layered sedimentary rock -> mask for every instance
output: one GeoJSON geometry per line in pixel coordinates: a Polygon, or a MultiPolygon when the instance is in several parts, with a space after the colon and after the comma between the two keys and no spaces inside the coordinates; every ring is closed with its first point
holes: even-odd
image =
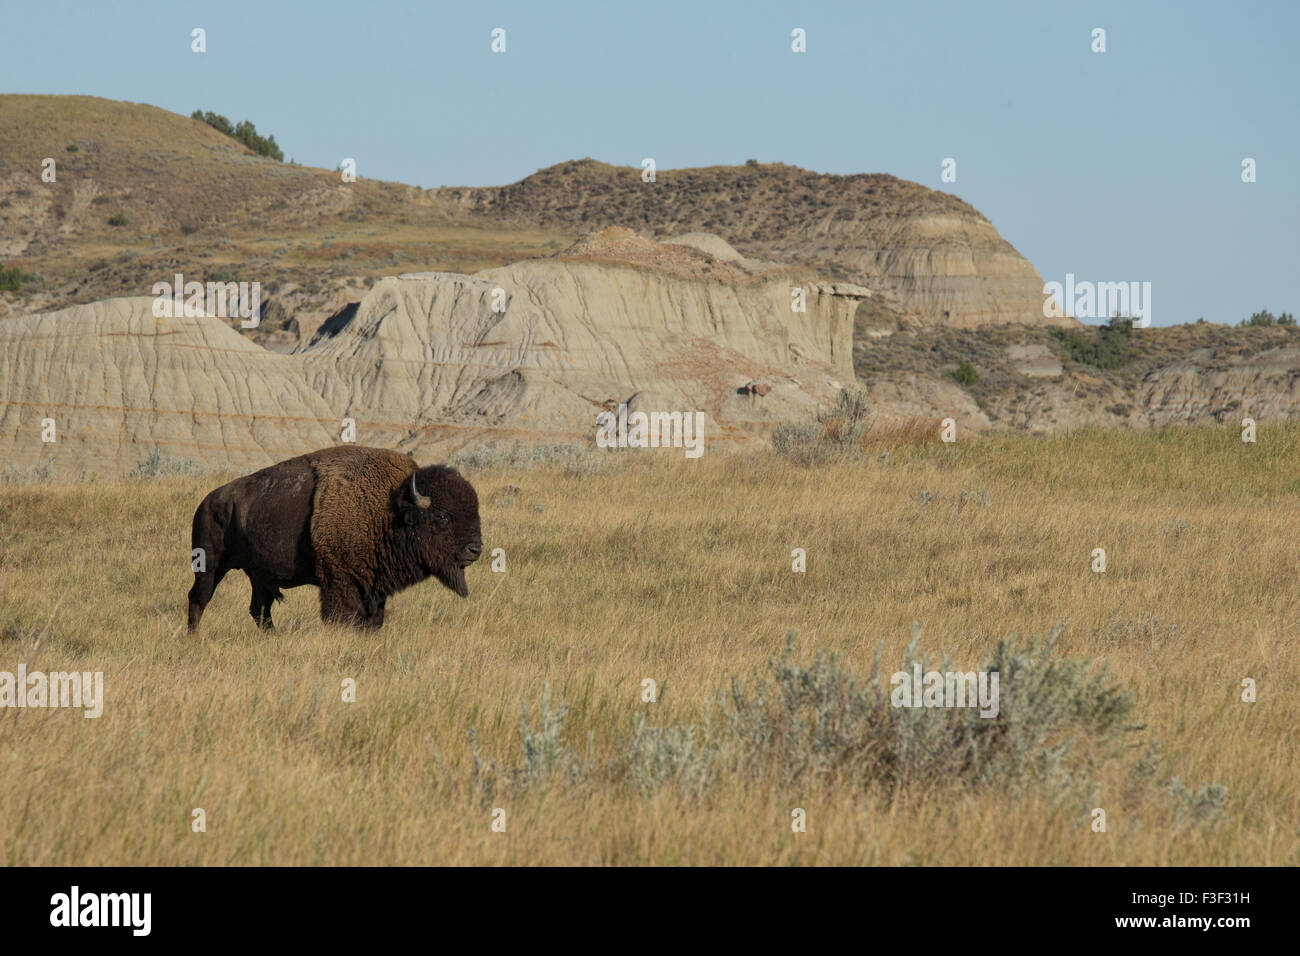
{"type": "Polygon", "coordinates": [[[248,468],[335,442],[350,419],[359,443],[401,448],[425,460],[478,441],[511,438],[592,442],[597,414],[627,404],[631,410],[704,412],[708,439],[732,444],[759,440],[775,422],[805,416],[852,379],[852,315],[867,289],[822,283],[794,272],[752,275],[687,246],[660,246],[614,230],[552,259],[527,261],[470,276],[438,272],[381,279],[356,305],[323,324],[312,341],[291,355],[268,352],[219,318],[154,318],[151,297],[110,300],[0,323],[0,453],[20,467],[51,459],[61,471],[126,472],[153,451],[218,467],[248,468]],[[42,422],[54,420],[56,442],[42,442],[42,422]],[[792,310],[793,290],[801,290],[804,311],[792,310]]]}
{"type": "Polygon", "coordinates": [[[154,452],[213,465],[273,460],[280,450],[299,451],[333,442],[332,409],[304,381],[298,359],[265,351],[217,318],[154,318],[152,297],[108,300],[0,323],[0,457],[8,466],[26,468],[52,461],[59,475],[111,474],[129,471],[154,452]]]}

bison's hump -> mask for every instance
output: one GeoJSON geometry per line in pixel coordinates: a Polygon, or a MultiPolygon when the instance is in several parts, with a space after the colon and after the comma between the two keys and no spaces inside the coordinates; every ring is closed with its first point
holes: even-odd
{"type": "Polygon", "coordinates": [[[393,521],[392,493],[410,479],[417,465],[409,455],[385,449],[343,444],[306,455],[316,476],[311,525],[311,537],[317,556],[318,574],[325,578],[332,572],[343,571],[360,583],[368,583],[376,571],[376,557],[393,521]]]}

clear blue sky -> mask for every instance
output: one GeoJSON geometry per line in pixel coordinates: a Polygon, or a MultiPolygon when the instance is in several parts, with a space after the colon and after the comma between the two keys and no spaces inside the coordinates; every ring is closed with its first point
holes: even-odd
{"type": "Polygon", "coordinates": [[[955,193],[978,208],[1050,280],[1151,281],[1154,325],[1194,320],[1235,321],[1257,309],[1300,311],[1295,285],[1300,217],[1300,3],[1289,0],[1236,3],[1175,2],[711,3],[576,3],[218,2],[26,3],[6,0],[0,10],[0,91],[83,94],[148,103],[186,114],[198,107],[253,122],[300,162],[334,169],[344,156],[357,158],[359,175],[426,186],[507,184],[556,161],[587,156],[628,166],[652,156],[660,168],[777,160],[824,172],[885,172],[955,193]],[[190,29],[206,28],[208,52],[190,53],[190,29]],[[944,157],[957,159],[957,183],[939,181],[944,157]],[[1257,160],[1258,182],[1241,183],[1242,158],[1257,160]],[[794,27],[807,30],[807,54],[790,52],[794,27]],[[1091,53],[1091,30],[1107,30],[1107,53],[1091,53]],[[506,54],[489,51],[494,27],[506,29],[506,54]]]}

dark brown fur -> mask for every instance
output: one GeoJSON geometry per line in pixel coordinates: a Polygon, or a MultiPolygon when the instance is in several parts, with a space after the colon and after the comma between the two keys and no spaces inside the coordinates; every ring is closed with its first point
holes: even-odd
{"type": "Polygon", "coordinates": [[[387,597],[432,575],[463,598],[469,594],[463,570],[481,555],[482,545],[477,497],[471,485],[453,469],[442,466],[419,468],[409,456],[388,450],[343,445],[290,459],[217,488],[200,503],[193,520],[193,548],[204,550],[206,569],[197,572],[189,596],[189,628],[195,629],[219,582],[230,569],[243,569],[253,585],[250,613],[259,626],[271,628],[271,602],[284,599],[280,589],[310,584],[320,587],[321,617],[328,622],[374,627],[382,626],[387,597]],[[418,493],[430,500],[426,508],[418,504],[410,488],[413,473],[418,493]]]}

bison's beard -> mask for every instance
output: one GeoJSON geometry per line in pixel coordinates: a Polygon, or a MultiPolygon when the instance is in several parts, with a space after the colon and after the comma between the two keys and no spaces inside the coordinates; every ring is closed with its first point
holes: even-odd
{"type": "Polygon", "coordinates": [[[464,568],[455,564],[448,566],[439,566],[434,568],[433,575],[445,586],[463,598],[467,598],[469,591],[464,568]]]}

